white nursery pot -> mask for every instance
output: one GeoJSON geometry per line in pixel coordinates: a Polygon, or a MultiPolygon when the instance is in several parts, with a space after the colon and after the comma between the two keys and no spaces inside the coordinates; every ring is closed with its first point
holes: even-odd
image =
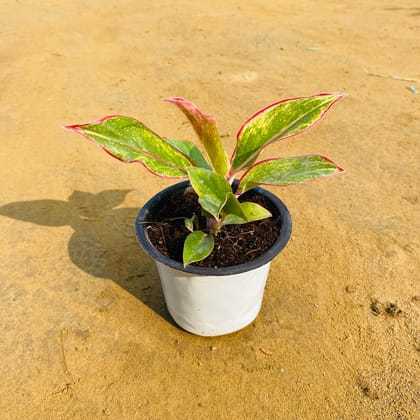
{"type": "Polygon", "coordinates": [[[195,334],[206,336],[214,336],[226,334],[236,331],[250,324],[257,316],[261,307],[265,285],[269,270],[270,262],[256,269],[237,274],[222,276],[201,276],[176,270],[157,261],[157,266],[161,281],[167,307],[175,322],[184,329],[195,334]]]}
{"type": "Polygon", "coordinates": [[[177,324],[184,329],[195,334],[205,336],[216,336],[231,333],[239,330],[250,324],[257,316],[260,310],[271,261],[286,245],[291,235],[291,218],[286,206],[274,195],[263,189],[258,187],[253,190],[270,200],[276,211],[273,216],[280,226],[280,235],[272,246],[262,255],[247,263],[229,267],[213,268],[196,267],[192,265],[184,267],[182,263],[170,259],[158,251],[151,243],[147,234],[147,223],[153,211],[166,196],[178,190],[182,191],[190,184],[186,181],[172,186],[160,192],[147,202],[138,215],[135,227],[139,242],[145,251],[155,259],[161,282],[167,307],[171,315],[177,324]]]}

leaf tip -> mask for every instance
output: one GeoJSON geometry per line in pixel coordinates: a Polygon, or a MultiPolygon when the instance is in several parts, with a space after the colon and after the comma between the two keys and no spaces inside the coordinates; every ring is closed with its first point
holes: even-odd
{"type": "Polygon", "coordinates": [[[187,102],[186,101],[184,98],[180,97],[167,97],[169,98],[164,98],[163,101],[173,103],[187,102]]]}
{"type": "Polygon", "coordinates": [[[111,115],[108,115],[95,120],[80,124],[66,125],[62,126],[63,129],[81,134],[84,128],[97,124],[106,123],[108,120],[116,118],[126,118],[121,115],[115,114],[111,115]]]}
{"type": "Polygon", "coordinates": [[[337,173],[336,171],[337,175],[339,173],[345,172],[345,170],[336,164],[334,161],[327,157],[326,156],[318,155],[319,157],[320,158],[329,163],[335,166],[337,173]]]}
{"type": "Polygon", "coordinates": [[[336,102],[337,101],[341,100],[348,96],[348,94],[343,92],[337,92],[332,94],[337,96],[336,102]]]}
{"type": "Polygon", "coordinates": [[[64,129],[65,129],[65,130],[78,133],[78,131],[79,125],[77,124],[73,124],[75,125],[64,125],[60,127],[64,129]]]}
{"type": "Polygon", "coordinates": [[[197,117],[205,119],[211,121],[215,121],[215,117],[211,115],[205,114],[199,109],[197,105],[190,101],[181,97],[170,97],[164,99],[164,101],[175,104],[177,106],[186,114],[188,118],[197,117]]]}

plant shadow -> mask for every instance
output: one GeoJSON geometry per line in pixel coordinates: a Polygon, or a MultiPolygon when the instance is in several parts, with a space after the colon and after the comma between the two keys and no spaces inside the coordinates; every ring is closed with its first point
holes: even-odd
{"type": "Polygon", "coordinates": [[[66,201],[54,200],[40,200],[13,202],[0,207],[0,215],[22,221],[49,227],[70,226],[75,230],[68,244],[68,250],[71,260],[77,267],[90,274],[100,278],[111,279],[137,298],[170,323],[175,325],[166,308],[158,274],[152,259],[142,251],[137,242],[134,231],[134,224],[139,209],[133,208],[117,208],[124,200],[130,190],[107,190],[94,194],[75,190],[66,201]]]}

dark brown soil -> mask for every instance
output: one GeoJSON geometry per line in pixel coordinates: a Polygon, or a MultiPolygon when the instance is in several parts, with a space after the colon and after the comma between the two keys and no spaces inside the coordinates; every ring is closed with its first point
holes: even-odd
{"type": "MultiPolygon", "coordinates": [[[[278,237],[280,232],[280,221],[272,217],[266,219],[241,225],[231,225],[223,226],[220,232],[215,237],[214,251],[205,260],[192,264],[203,267],[223,267],[232,266],[248,262],[257,257],[269,249],[278,237]]],[[[182,262],[182,254],[184,241],[189,233],[184,224],[184,218],[191,218],[194,214],[198,217],[200,230],[206,231],[206,218],[201,215],[201,208],[198,202],[198,198],[193,190],[188,189],[182,194],[177,193],[168,197],[167,201],[151,216],[152,223],[147,227],[150,241],[161,253],[176,261],[182,262]]],[[[254,192],[250,191],[240,197],[240,201],[250,201],[262,205],[274,214],[274,211],[267,200],[254,192]]]]}

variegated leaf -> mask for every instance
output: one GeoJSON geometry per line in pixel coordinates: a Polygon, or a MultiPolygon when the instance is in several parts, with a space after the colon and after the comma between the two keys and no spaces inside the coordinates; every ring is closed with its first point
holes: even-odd
{"type": "Polygon", "coordinates": [[[252,165],[264,148],[275,141],[299,134],[308,129],[318,122],[333,105],[346,95],[339,93],[324,93],[312,96],[288,99],[275,103],[257,112],[256,114],[246,121],[239,131],[237,137],[237,144],[233,156],[231,168],[231,175],[252,165]]]}
{"type": "Polygon", "coordinates": [[[242,193],[258,184],[279,185],[287,185],[301,183],[316,179],[323,176],[335,174],[344,171],[329,159],[325,157],[316,155],[298,157],[279,159],[271,159],[259,162],[247,170],[243,175],[239,183],[238,190],[242,193]]]}
{"type": "Polygon", "coordinates": [[[203,113],[201,111],[196,105],[182,98],[174,97],[165,100],[178,106],[182,112],[186,115],[193,127],[204,147],[209,157],[213,167],[218,174],[222,176],[226,175],[228,171],[228,160],[225,152],[223,148],[214,117],[203,113]]]}
{"type": "Polygon", "coordinates": [[[194,164],[186,155],[156,134],[139,121],[125,116],[108,116],[96,121],[83,124],[67,126],[65,128],[77,133],[98,144],[108,153],[119,160],[126,162],[140,162],[155,174],[166,177],[186,177],[186,168],[194,164]]]}

